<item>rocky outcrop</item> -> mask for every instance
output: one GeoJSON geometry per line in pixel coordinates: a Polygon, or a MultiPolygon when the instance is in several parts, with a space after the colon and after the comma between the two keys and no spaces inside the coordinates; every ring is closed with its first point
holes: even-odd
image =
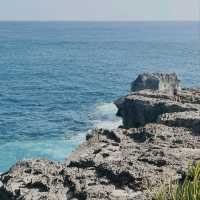
{"type": "Polygon", "coordinates": [[[143,73],[138,76],[135,81],[132,82],[131,87],[131,91],[133,92],[147,89],[163,91],[163,92],[168,93],[168,94],[173,96],[174,94],[174,90],[180,90],[180,82],[176,74],[174,73],[170,74],[160,73],[152,73],[154,74],[147,73],[143,73]]]}
{"type": "Polygon", "coordinates": [[[156,124],[149,124],[142,128],[122,129],[118,129],[114,131],[100,130],[94,130],[87,141],[75,151],[67,161],[68,169],[69,170],[68,175],[73,183],[75,183],[78,192],[84,191],[86,195],[86,199],[150,199],[149,188],[153,190],[159,187],[159,183],[170,177],[177,178],[177,170],[182,170],[187,168],[189,162],[200,159],[200,136],[192,136],[192,131],[184,128],[177,128],[156,124]]]}
{"type": "Polygon", "coordinates": [[[64,163],[60,163],[46,160],[32,160],[19,162],[7,172],[1,175],[0,192],[0,200],[17,200],[21,199],[28,200],[52,200],[56,199],[61,200],[144,200],[150,200],[154,191],[156,191],[162,182],[172,177],[172,181],[181,178],[184,171],[188,166],[188,164],[200,159],[200,104],[200,94],[199,90],[186,89],[179,92],[179,96],[178,100],[167,93],[164,93],[158,90],[145,90],[134,92],[126,96],[121,98],[115,102],[118,108],[118,115],[123,118],[123,126],[115,130],[95,129],[86,136],[86,141],[81,145],[68,157],[64,163]]]}
{"type": "MultiPolygon", "coordinates": [[[[116,105],[118,109],[117,115],[123,119],[123,124],[124,128],[140,127],[143,126],[148,123],[154,123],[158,121],[159,116],[165,113],[185,112],[188,111],[195,111],[199,110],[199,105],[198,105],[191,103],[182,103],[180,99],[180,101],[176,101],[170,96],[164,95],[161,93],[148,90],[143,90],[143,91],[132,93],[130,95],[123,97],[116,101],[115,102],[116,105]]],[[[185,102],[187,98],[185,96],[185,102]]],[[[181,99],[181,94],[180,97],[181,99]]]]}

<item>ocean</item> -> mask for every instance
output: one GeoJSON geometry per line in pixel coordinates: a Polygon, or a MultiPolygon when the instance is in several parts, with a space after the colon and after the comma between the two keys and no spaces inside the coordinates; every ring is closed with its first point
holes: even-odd
{"type": "Polygon", "coordinates": [[[115,116],[116,110],[113,101],[129,92],[131,83],[140,72],[176,72],[182,81],[184,87],[196,86],[200,87],[200,22],[0,22],[0,172],[7,170],[18,160],[29,159],[39,157],[62,161],[84,140],[87,132],[96,127],[103,128],[115,128],[121,124],[121,120],[115,116]]]}

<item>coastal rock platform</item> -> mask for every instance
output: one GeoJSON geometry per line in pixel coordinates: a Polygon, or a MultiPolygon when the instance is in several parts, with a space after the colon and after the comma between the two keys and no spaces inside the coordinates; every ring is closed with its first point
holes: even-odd
{"type": "Polygon", "coordinates": [[[161,184],[169,179],[176,180],[184,177],[184,172],[190,163],[200,160],[200,90],[196,89],[185,89],[180,91],[177,98],[161,91],[157,90],[147,89],[133,92],[128,95],[117,100],[115,103],[118,108],[118,116],[122,117],[123,121],[123,125],[117,129],[112,130],[100,129],[95,129],[86,135],[86,141],[82,144],[62,163],[40,159],[20,161],[7,172],[0,176],[0,200],[42,200],[46,199],[51,200],[148,200],[152,199],[154,192],[158,190],[161,184]]]}

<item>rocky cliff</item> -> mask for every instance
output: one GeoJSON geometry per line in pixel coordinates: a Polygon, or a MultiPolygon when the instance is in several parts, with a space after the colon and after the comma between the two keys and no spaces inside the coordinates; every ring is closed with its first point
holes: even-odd
{"type": "Polygon", "coordinates": [[[200,90],[190,89],[180,90],[178,97],[172,96],[162,91],[149,89],[137,91],[119,99],[115,103],[118,108],[118,116],[122,117],[123,121],[123,126],[114,130],[95,129],[86,136],[86,141],[76,149],[66,161],[65,163],[61,163],[40,159],[34,160],[20,161],[7,172],[1,175],[0,180],[0,199],[3,200],[42,200],[46,199],[51,200],[133,200],[152,199],[152,195],[160,186],[162,182],[168,180],[170,176],[174,180],[183,178],[184,172],[189,163],[200,159],[200,90]]]}
{"type": "Polygon", "coordinates": [[[180,81],[175,73],[168,74],[162,73],[152,73],[154,74],[146,73],[142,73],[144,74],[140,74],[131,84],[131,91],[133,91],[133,92],[142,90],[147,89],[163,91],[169,95],[173,95],[174,89],[179,90],[180,90],[180,81]]]}

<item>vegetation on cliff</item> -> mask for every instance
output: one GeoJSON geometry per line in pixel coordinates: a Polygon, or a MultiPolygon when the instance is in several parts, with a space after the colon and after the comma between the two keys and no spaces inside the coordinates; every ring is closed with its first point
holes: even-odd
{"type": "Polygon", "coordinates": [[[183,178],[183,180],[178,181],[174,184],[171,183],[166,186],[163,186],[161,190],[155,195],[155,200],[200,200],[200,162],[198,162],[198,163],[194,165],[189,167],[187,174],[183,178]]]}

